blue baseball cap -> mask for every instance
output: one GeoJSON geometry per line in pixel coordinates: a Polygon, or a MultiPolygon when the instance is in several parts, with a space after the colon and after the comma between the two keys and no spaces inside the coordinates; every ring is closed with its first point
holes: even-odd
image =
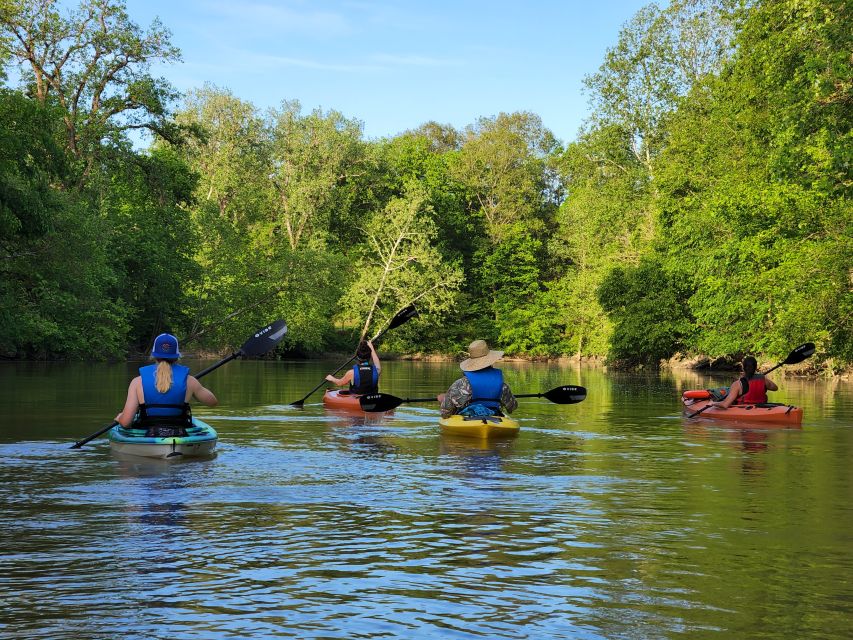
{"type": "Polygon", "coordinates": [[[159,335],[155,338],[151,356],[155,358],[166,359],[179,359],[181,355],[178,349],[178,341],[176,337],[168,333],[164,333],[159,335]]]}

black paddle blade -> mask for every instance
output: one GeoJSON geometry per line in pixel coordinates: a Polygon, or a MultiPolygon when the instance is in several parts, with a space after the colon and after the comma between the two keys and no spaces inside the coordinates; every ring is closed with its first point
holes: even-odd
{"type": "Polygon", "coordinates": [[[796,364],[801,362],[813,355],[815,352],[815,343],[806,343],[799,346],[790,353],[784,362],[784,364],[796,364]]]}
{"type": "Polygon", "coordinates": [[[569,385],[555,388],[548,391],[542,395],[550,401],[559,404],[573,404],[582,402],[587,397],[587,389],[581,386],[569,385]]]}
{"type": "Polygon", "coordinates": [[[404,402],[404,400],[390,394],[377,393],[364,395],[359,398],[360,408],[366,412],[383,412],[392,410],[404,402]]]}
{"type": "Polygon", "coordinates": [[[239,353],[244,356],[258,356],[266,353],[276,346],[281,340],[287,332],[287,327],[284,320],[278,320],[260,329],[240,348],[239,353]]]}
{"type": "Polygon", "coordinates": [[[410,305],[398,312],[390,322],[387,330],[395,328],[405,323],[418,315],[418,311],[414,305],[410,305]]]}

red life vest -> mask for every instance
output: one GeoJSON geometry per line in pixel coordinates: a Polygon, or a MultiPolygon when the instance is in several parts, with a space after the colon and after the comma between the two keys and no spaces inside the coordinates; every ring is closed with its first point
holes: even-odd
{"type": "Polygon", "coordinates": [[[747,392],[743,394],[736,400],[735,404],[755,404],[766,403],[768,399],[767,397],[765,381],[763,375],[757,375],[747,380],[744,378],[740,378],[742,389],[748,387],[747,392]]]}

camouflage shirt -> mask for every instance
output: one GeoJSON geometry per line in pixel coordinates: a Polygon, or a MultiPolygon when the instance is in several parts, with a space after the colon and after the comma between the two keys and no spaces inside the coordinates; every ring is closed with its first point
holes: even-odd
{"type": "MultiPolygon", "coordinates": [[[[472,399],[472,389],[470,383],[467,378],[463,376],[452,383],[447,392],[441,405],[441,417],[449,417],[470,404],[472,399]]],[[[513,395],[508,385],[503,382],[500,400],[502,406],[507,413],[512,413],[517,407],[517,401],[513,395]]]]}

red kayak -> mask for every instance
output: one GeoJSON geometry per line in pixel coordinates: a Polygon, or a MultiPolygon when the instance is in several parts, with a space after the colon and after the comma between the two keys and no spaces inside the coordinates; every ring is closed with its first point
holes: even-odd
{"type": "Polygon", "coordinates": [[[362,395],[350,393],[348,390],[341,390],[335,389],[333,390],[328,390],[324,393],[323,400],[324,406],[332,409],[349,411],[353,412],[364,413],[361,408],[359,400],[362,395]]]}
{"type": "Polygon", "coordinates": [[[690,390],[683,393],[682,398],[685,414],[689,417],[698,412],[703,411],[698,417],[718,420],[786,424],[798,424],[802,423],[803,411],[800,407],[778,403],[740,404],[734,404],[726,409],[715,407],[706,409],[712,402],[722,400],[728,392],[727,388],[709,390],[690,390]]]}
{"type": "Polygon", "coordinates": [[[350,393],[350,391],[333,389],[335,390],[326,390],[323,397],[323,402],[326,407],[338,409],[344,409],[361,411],[359,400],[360,395],[350,393]]]}

